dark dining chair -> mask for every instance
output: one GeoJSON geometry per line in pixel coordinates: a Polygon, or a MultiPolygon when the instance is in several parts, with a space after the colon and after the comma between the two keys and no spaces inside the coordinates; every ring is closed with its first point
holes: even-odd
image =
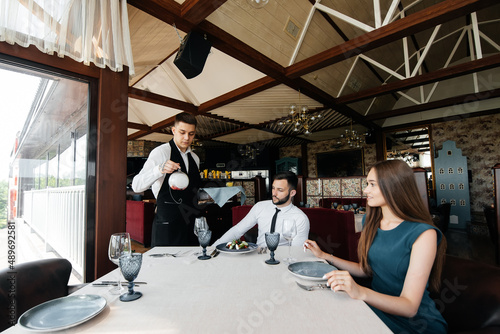
{"type": "Polygon", "coordinates": [[[18,318],[26,311],[37,305],[50,300],[66,296],[71,292],[68,282],[72,271],[72,264],[66,259],[54,258],[40,260],[17,264],[12,268],[7,268],[0,270],[0,332],[17,323],[18,318]]]}

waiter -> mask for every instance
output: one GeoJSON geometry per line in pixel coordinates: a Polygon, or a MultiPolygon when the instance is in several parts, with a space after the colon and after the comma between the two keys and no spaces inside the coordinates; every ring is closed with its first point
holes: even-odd
{"type": "Polygon", "coordinates": [[[159,246],[175,246],[196,245],[197,241],[193,233],[194,219],[199,213],[197,206],[198,199],[197,194],[201,179],[199,172],[200,159],[189,147],[194,139],[197,122],[195,116],[187,113],[181,113],[175,116],[175,122],[172,128],[173,139],[169,142],[153,149],[139,174],[135,176],[132,182],[132,187],[135,192],[143,192],[151,187],[152,191],[156,198],[157,202],[156,214],[152,230],[152,247],[159,246]],[[172,174],[179,169],[187,174],[189,179],[189,186],[183,190],[170,189],[168,181],[172,174]]]}

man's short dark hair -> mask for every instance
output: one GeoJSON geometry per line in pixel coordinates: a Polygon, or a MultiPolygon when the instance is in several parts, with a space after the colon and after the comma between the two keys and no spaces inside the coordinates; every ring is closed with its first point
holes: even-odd
{"type": "Polygon", "coordinates": [[[197,121],[195,116],[191,114],[184,112],[183,112],[176,115],[175,118],[174,126],[181,122],[194,125],[196,128],[197,124],[197,121]]]}
{"type": "Polygon", "coordinates": [[[287,180],[290,190],[295,190],[297,189],[298,179],[295,173],[294,173],[290,171],[284,171],[286,172],[281,172],[275,175],[274,180],[287,180]]]}

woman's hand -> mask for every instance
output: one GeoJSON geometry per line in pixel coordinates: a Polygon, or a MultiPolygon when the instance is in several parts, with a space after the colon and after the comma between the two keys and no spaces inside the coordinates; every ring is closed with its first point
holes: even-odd
{"type": "Polygon", "coordinates": [[[362,299],[364,298],[362,290],[363,288],[358,285],[353,279],[349,273],[350,272],[346,271],[335,270],[325,274],[324,278],[328,278],[327,285],[334,291],[345,291],[351,298],[356,299],[362,299]]]}
{"type": "Polygon", "coordinates": [[[304,250],[308,249],[309,250],[317,257],[319,258],[323,258],[324,259],[327,255],[327,253],[323,252],[320,248],[315,241],[307,239],[304,243],[304,250]]]}

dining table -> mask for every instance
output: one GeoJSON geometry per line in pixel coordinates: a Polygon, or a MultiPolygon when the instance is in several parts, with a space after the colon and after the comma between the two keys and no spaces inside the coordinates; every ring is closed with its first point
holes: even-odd
{"type": "MultiPolygon", "coordinates": [[[[261,247],[245,252],[223,252],[207,260],[198,260],[201,247],[155,247],[143,254],[142,266],[135,281],[140,282],[133,289],[142,293],[142,298],[125,303],[119,299],[119,295],[111,294],[111,286],[87,284],[72,295],[96,295],[105,299],[106,304],[98,314],[83,323],[62,329],[62,333],[259,333],[392,333],[388,328],[363,301],[354,299],[344,292],[335,292],[330,289],[316,289],[309,291],[300,288],[296,282],[308,285],[326,283],[316,278],[310,279],[289,270],[289,264],[283,261],[288,255],[288,246],[280,246],[275,252],[275,259],[281,262],[275,266],[264,263],[270,256],[270,250],[261,247]],[[177,256],[150,256],[169,253],[177,256]]],[[[297,262],[319,261],[310,251],[306,251],[301,247],[293,246],[290,252],[297,262]]],[[[118,268],[97,280],[93,283],[117,280],[121,274],[118,268]]],[[[8,334],[19,333],[33,333],[18,323],[4,332],[8,334]]],[[[208,247],[207,254],[212,254],[215,247],[208,247]]]]}

